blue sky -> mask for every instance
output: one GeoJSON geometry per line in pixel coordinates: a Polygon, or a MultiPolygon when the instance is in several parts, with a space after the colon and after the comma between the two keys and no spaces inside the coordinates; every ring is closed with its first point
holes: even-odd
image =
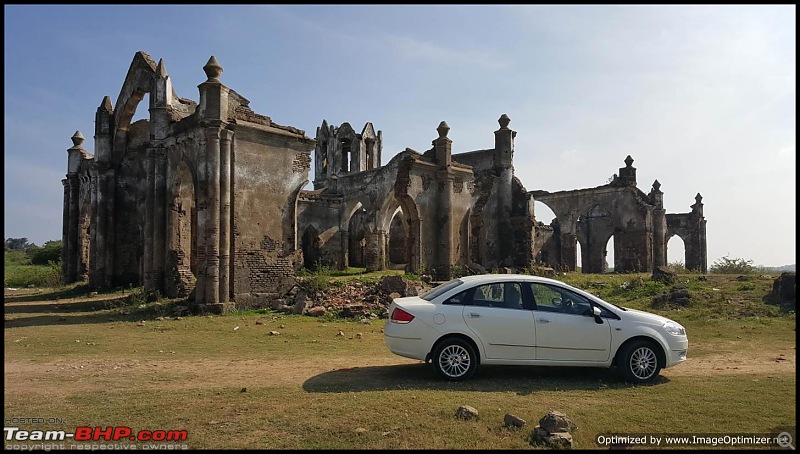
{"type": "MultiPolygon", "coordinates": [[[[630,153],[638,170],[638,187],[647,193],[658,178],[668,213],[687,213],[698,191],[703,197],[707,227],[709,264],[723,256],[746,258],[766,267],[796,263],[796,6],[592,5],[555,6],[287,5],[179,6],[4,5],[5,237],[25,237],[38,244],[61,237],[62,201],[70,137],[79,129],[87,139],[86,148],[93,152],[94,114],[106,94],[116,100],[135,51],[141,50],[164,62],[178,96],[198,100],[197,85],[206,80],[202,67],[213,54],[224,69],[221,81],[251,101],[250,107],[278,123],[303,129],[312,138],[323,119],[334,125],[349,122],[359,131],[368,120],[384,133],[383,163],[408,146],[421,152],[430,147],[440,120],[449,123],[454,153],[492,147],[498,116],[507,113],[516,132],[515,172],[528,190],[565,190],[604,185],[630,153]]],[[[669,261],[682,260],[683,246],[676,237],[669,244],[669,261]]],[[[140,104],[136,119],[147,115],[145,102],[140,104]]]]}

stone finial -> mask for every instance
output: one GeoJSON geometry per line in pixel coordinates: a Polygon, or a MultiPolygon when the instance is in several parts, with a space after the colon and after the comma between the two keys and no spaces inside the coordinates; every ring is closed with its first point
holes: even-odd
{"type": "Polygon", "coordinates": [[[163,62],[163,59],[159,59],[159,61],[157,65],[156,72],[157,75],[162,78],[166,78],[168,75],[166,71],[165,66],[163,62]]]}
{"type": "Polygon", "coordinates": [[[653,184],[652,186],[653,190],[657,190],[656,191],[660,190],[661,185],[659,181],[656,179],[653,184]]]}
{"type": "Polygon", "coordinates": [[[442,121],[438,127],[437,130],[439,134],[439,138],[446,138],[450,128],[446,122],[442,121]]]}
{"type": "Polygon", "coordinates": [[[507,129],[508,126],[511,120],[506,113],[502,114],[498,121],[499,124],[502,129],[507,129]]]}
{"type": "Polygon", "coordinates": [[[701,203],[703,198],[699,192],[698,192],[695,197],[696,203],[701,203]]]}
{"type": "Polygon", "coordinates": [[[223,69],[214,56],[212,55],[206,64],[203,69],[207,76],[209,81],[219,82],[219,77],[222,73],[223,69]]]}
{"type": "Polygon", "coordinates": [[[105,96],[102,101],[100,106],[99,107],[103,110],[110,113],[113,112],[113,106],[111,100],[109,96],[105,96]]]}
{"type": "Polygon", "coordinates": [[[626,167],[631,167],[634,160],[629,154],[624,161],[626,165],[626,167]]]}
{"type": "Polygon", "coordinates": [[[85,140],[84,136],[83,136],[79,130],[75,132],[75,133],[71,138],[72,141],[74,145],[74,148],[81,148],[81,147],[85,140]]]}

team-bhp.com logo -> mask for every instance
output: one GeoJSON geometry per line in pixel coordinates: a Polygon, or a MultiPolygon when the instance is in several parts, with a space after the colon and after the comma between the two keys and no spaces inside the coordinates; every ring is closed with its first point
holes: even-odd
{"type": "Polygon", "coordinates": [[[106,428],[99,427],[79,426],[71,433],[61,430],[22,430],[18,427],[4,427],[5,437],[6,442],[40,442],[75,441],[79,442],[106,441],[118,442],[123,441],[156,442],[175,442],[186,441],[188,435],[186,430],[140,430],[135,432],[128,426],[110,426],[106,428]]]}

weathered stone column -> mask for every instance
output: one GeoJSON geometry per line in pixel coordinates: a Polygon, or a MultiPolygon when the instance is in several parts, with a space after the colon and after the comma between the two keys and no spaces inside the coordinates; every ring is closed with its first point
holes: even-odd
{"type": "Polygon", "coordinates": [[[116,223],[115,210],[116,177],[114,169],[108,168],[103,175],[103,186],[107,195],[104,201],[106,208],[106,224],[105,228],[106,242],[106,252],[103,260],[104,272],[104,286],[109,286],[113,284],[114,278],[115,236],[115,225],[116,223]]]}
{"type": "Polygon", "coordinates": [[[220,129],[216,126],[205,128],[206,140],[206,157],[208,192],[208,219],[206,227],[207,236],[206,251],[206,276],[205,305],[215,305],[219,303],[220,251],[219,235],[220,231],[220,157],[220,129]]]}
{"type": "Polygon", "coordinates": [[[63,196],[62,227],[62,251],[61,255],[62,261],[62,278],[65,284],[69,282],[69,268],[68,264],[70,259],[69,254],[69,237],[70,215],[70,194],[71,196],[70,181],[68,178],[61,179],[64,190],[63,196]]]}
{"type": "Polygon", "coordinates": [[[68,235],[69,239],[68,246],[68,250],[69,260],[67,266],[67,281],[64,283],[71,283],[77,281],[77,274],[79,258],[78,239],[79,207],[79,192],[80,184],[76,174],[68,176],[70,188],[69,207],[69,230],[68,235]]]}
{"type": "Polygon", "coordinates": [[[498,176],[495,183],[495,192],[497,196],[496,212],[497,226],[497,241],[496,245],[498,249],[495,258],[505,265],[512,265],[514,261],[509,259],[514,256],[513,249],[516,243],[511,223],[512,202],[513,198],[512,192],[514,140],[516,133],[508,127],[511,120],[506,114],[502,114],[498,121],[500,127],[495,133],[495,145],[493,161],[495,171],[498,176]]]}
{"type": "Polygon", "coordinates": [[[653,211],[653,268],[667,265],[667,252],[666,235],[667,229],[666,212],[663,208],[663,192],[660,191],[661,184],[656,179],[652,185],[652,189],[649,195],[651,203],[656,206],[653,211]]]}
{"type": "Polygon", "coordinates": [[[408,272],[417,273],[421,271],[421,244],[422,240],[420,237],[420,220],[410,218],[407,220],[408,226],[408,232],[406,244],[406,254],[408,262],[406,266],[406,271],[408,272]]]}
{"type": "Polygon", "coordinates": [[[219,281],[220,303],[225,304],[230,303],[230,278],[231,274],[230,265],[231,243],[231,155],[233,132],[229,130],[223,130],[220,135],[220,227],[219,249],[220,259],[220,270],[219,281]]]}
{"type": "Polygon", "coordinates": [[[448,280],[452,277],[453,253],[453,243],[454,239],[453,230],[453,184],[454,178],[451,172],[451,152],[452,140],[446,137],[450,129],[446,122],[442,121],[437,129],[439,136],[433,143],[436,160],[439,168],[436,173],[439,194],[437,210],[438,230],[438,251],[434,273],[437,280],[448,280]]]}
{"type": "Polygon", "coordinates": [[[576,237],[574,233],[562,233],[561,238],[561,259],[560,261],[563,271],[575,271],[576,267],[577,254],[576,241],[576,237]]]}
{"type": "Polygon", "coordinates": [[[112,135],[114,127],[113,109],[110,97],[105,96],[96,111],[95,126],[95,135],[93,176],[95,181],[94,216],[96,220],[92,234],[94,247],[93,262],[91,263],[90,284],[91,288],[101,288],[107,286],[110,282],[109,278],[113,270],[112,258],[113,238],[113,223],[109,226],[109,218],[113,213],[109,211],[113,206],[113,189],[108,181],[114,179],[108,175],[112,172],[110,165],[112,150],[112,135]]]}
{"type": "Polygon", "coordinates": [[[340,256],[341,258],[340,269],[345,270],[349,267],[349,230],[340,230],[339,234],[340,236],[340,256]]]}
{"type": "Polygon", "coordinates": [[[153,221],[153,236],[152,241],[153,267],[152,272],[153,288],[164,293],[164,283],[166,248],[166,206],[167,202],[166,189],[166,155],[164,147],[159,147],[154,150],[154,178],[153,221]]]}
{"type": "Polygon", "coordinates": [[[90,194],[92,215],[90,223],[89,258],[89,285],[91,289],[96,285],[97,279],[97,262],[98,258],[97,237],[98,224],[97,219],[98,210],[97,195],[98,177],[96,168],[92,167],[90,170],[90,194]]]}
{"type": "Polygon", "coordinates": [[[207,179],[206,162],[206,139],[201,135],[198,141],[197,148],[194,152],[197,156],[197,181],[198,185],[195,189],[196,193],[197,231],[196,251],[197,261],[197,279],[195,289],[195,303],[201,305],[206,303],[206,258],[208,215],[207,179]]]}
{"type": "Polygon", "coordinates": [[[145,221],[143,263],[143,282],[145,290],[150,291],[154,290],[155,286],[153,278],[154,252],[154,226],[155,178],[155,149],[148,148],[146,154],[146,184],[145,207],[145,221]]]}

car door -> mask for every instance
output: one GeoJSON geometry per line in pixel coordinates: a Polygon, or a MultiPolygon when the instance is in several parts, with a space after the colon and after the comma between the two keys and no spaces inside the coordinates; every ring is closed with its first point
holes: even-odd
{"type": "Polygon", "coordinates": [[[602,324],[596,323],[591,311],[591,304],[588,299],[572,291],[551,284],[529,283],[536,305],[533,312],[536,329],[536,360],[604,362],[610,358],[611,331],[609,321],[604,319],[602,324]]]}
{"type": "Polygon", "coordinates": [[[500,282],[477,286],[474,290],[468,303],[463,310],[463,317],[466,324],[482,342],[486,359],[517,360],[535,360],[535,327],[532,310],[524,308],[522,294],[522,288],[520,282],[500,282]]]}

